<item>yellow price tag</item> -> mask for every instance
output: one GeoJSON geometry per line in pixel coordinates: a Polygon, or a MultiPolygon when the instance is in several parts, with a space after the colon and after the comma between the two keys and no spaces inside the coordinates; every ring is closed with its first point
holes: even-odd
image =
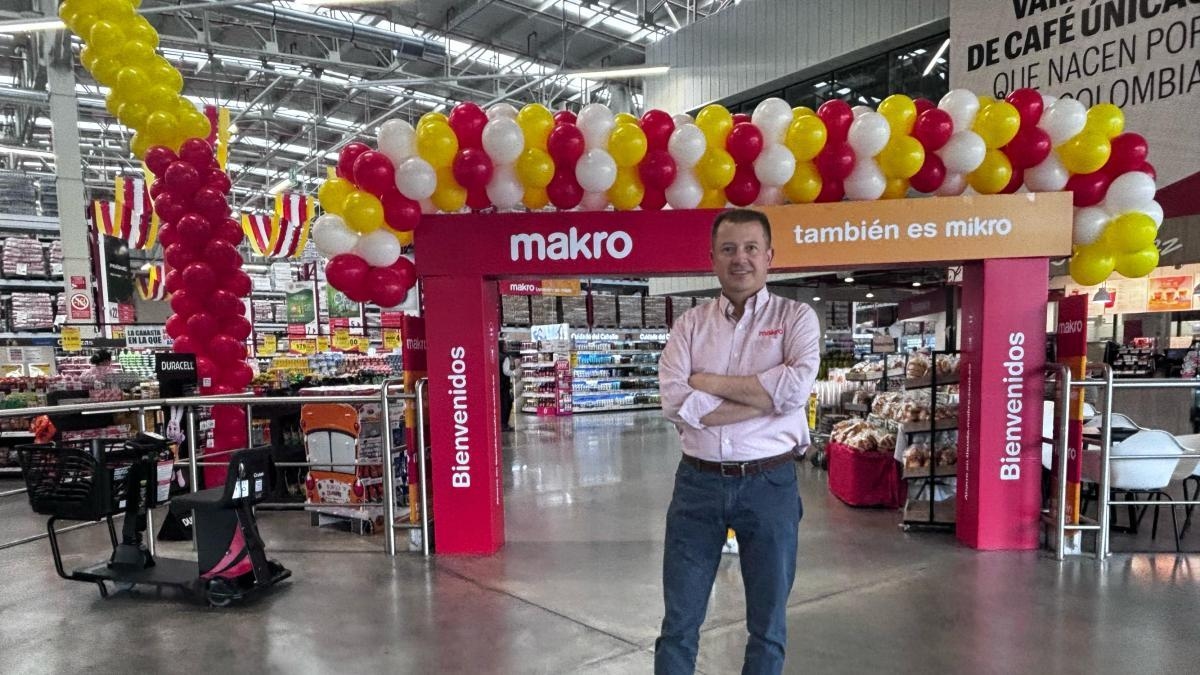
{"type": "Polygon", "coordinates": [[[62,328],[61,341],[62,349],[67,352],[78,352],[82,350],[82,341],[80,331],[78,327],[70,326],[66,326],[62,328]]]}
{"type": "Polygon", "coordinates": [[[258,355],[264,357],[274,356],[277,352],[278,347],[277,340],[277,336],[268,334],[262,336],[262,345],[259,349],[258,355]]]}
{"type": "Polygon", "coordinates": [[[330,340],[328,336],[317,336],[315,343],[315,350],[318,352],[326,352],[330,351],[330,340]]]}
{"type": "Polygon", "coordinates": [[[383,331],[383,343],[384,349],[390,351],[400,348],[401,344],[400,329],[386,328],[383,331]]]}
{"type": "Polygon", "coordinates": [[[317,345],[315,341],[311,339],[293,339],[291,342],[291,350],[292,352],[304,355],[310,355],[315,353],[317,345]]]}
{"type": "Polygon", "coordinates": [[[350,348],[358,351],[365,354],[370,348],[370,341],[368,337],[364,336],[352,336],[350,343],[350,348]]]}
{"type": "Polygon", "coordinates": [[[351,337],[348,328],[337,328],[334,332],[332,344],[334,348],[345,351],[351,348],[351,337]]]}

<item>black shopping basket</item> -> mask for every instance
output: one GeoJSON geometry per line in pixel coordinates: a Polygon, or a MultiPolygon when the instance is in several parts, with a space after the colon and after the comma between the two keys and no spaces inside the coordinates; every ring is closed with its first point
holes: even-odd
{"type": "Polygon", "coordinates": [[[55,444],[35,444],[16,447],[30,505],[36,513],[60,519],[96,521],[121,512],[125,505],[126,477],[130,466],[137,457],[137,451],[126,447],[126,441],[119,439],[90,439],[79,441],[66,441],[55,444]]]}

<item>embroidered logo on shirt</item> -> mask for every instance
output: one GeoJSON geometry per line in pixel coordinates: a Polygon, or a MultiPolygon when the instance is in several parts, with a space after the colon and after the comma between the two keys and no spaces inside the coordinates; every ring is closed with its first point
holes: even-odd
{"type": "Polygon", "coordinates": [[[770,337],[782,335],[785,331],[781,328],[774,328],[776,329],[764,330],[759,332],[759,337],[770,337]]]}

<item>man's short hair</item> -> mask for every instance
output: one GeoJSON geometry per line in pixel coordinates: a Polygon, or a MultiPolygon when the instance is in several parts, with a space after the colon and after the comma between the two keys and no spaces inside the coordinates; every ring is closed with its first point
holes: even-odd
{"type": "Polygon", "coordinates": [[[767,216],[763,213],[754,209],[735,208],[722,211],[713,222],[711,234],[711,242],[715,246],[716,236],[720,225],[727,222],[734,223],[758,223],[762,228],[767,248],[771,247],[772,242],[771,229],[767,216]]]}

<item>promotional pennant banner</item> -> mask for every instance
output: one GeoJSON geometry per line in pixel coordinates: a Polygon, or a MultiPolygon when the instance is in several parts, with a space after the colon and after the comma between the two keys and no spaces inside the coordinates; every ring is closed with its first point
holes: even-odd
{"type": "Polygon", "coordinates": [[[148,250],[156,244],[159,221],[153,212],[152,200],[145,180],[138,178],[129,178],[117,177],[114,184],[115,202],[110,202],[99,200],[93,203],[93,223],[101,234],[125,240],[131,249],[148,250]]]}
{"type": "Polygon", "coordinates": [[[242,226],[253,251],[258,256],[268,258],[289,258],[298,256],[304,248],[307,241],[312,212],[312,202],[309,196],[298,193],[285,193],[276,196],[274,214],[270,216],[246,214],[242,216],[242,226]]]}
{"type": "Polygon", "coordinates": [[[153,263],[145,277],[138,276],[136,279],[136,285],[139,295],[143,300],[152,301],[161,301],[165,299],[167,295],[164,282],[165,276],[165,271],[163,263],[153,263]]]}

